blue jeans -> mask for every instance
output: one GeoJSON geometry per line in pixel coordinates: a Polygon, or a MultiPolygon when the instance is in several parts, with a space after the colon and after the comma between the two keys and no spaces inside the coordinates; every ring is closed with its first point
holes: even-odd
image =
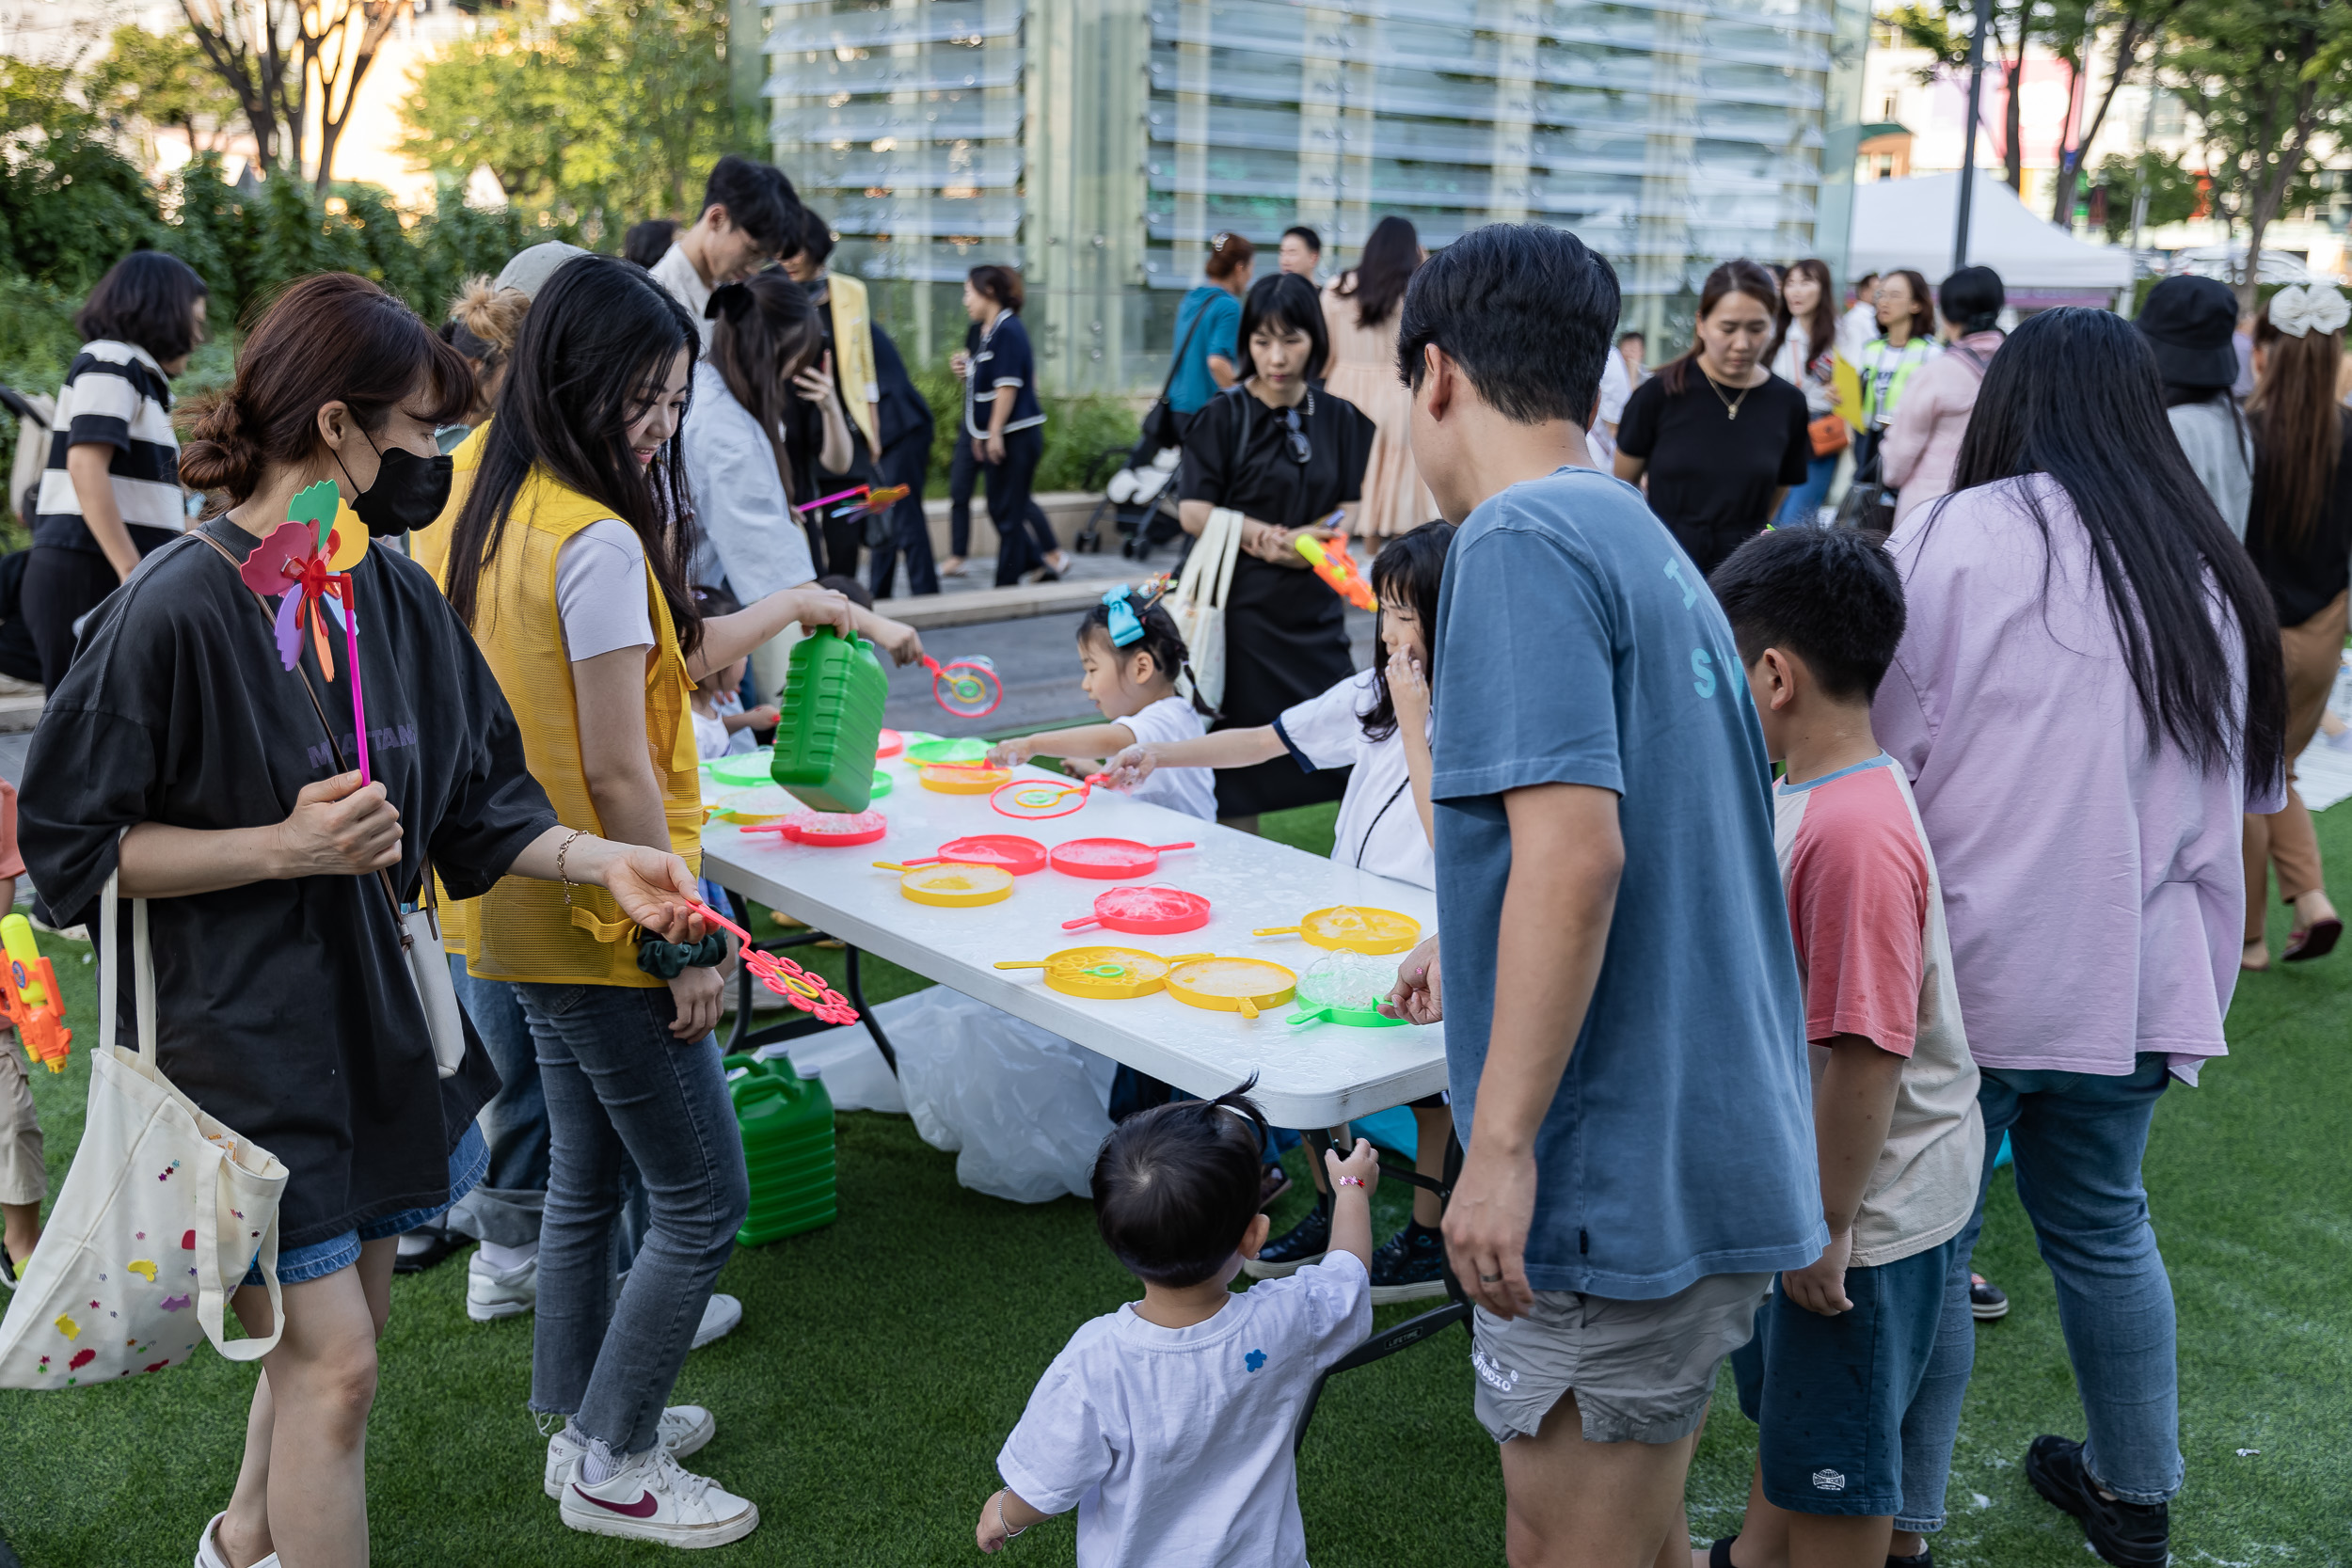
{"type": "Polygon", "coordinates": [[[1792,487],[1777,515],[1772,519],[1774,528],[1819,526],[1819,511],[1824,505],[1840,460],[1841,453],[1809,457],[1806,480],[1802,484],[1792,487]]]}
{"type": "MultiPolygon", "coordinates": [[[[2124,1501],[2147,1506],[2168,1501],[2183,1484],[2185,1463],[2179,1450],[2175,1308],[2150,1219],[2140,1169],[2154,1108],[2169,1079],[2164,1057],[2144,1053],[2132,1074],[2109,1077],[2073,1072],[1982,1069],[1979,1094],[1989,1148],[2010,1134],[2018,1196],[2056,1285],[2060,1320],[2087,1422],[2084,1465],[2098,1483],[2124,1501]]],[[[1980,1229],[1994,1164],[1986,1162],[1976,1215],[1962,1234],[1963,1268],[1980,1229]]]]}
{"type": "MultiPolygon", "coordinates": [[[[479,1126],[488,1144],[489,1161],[484,1180],[451,1210],[450,1229],[505,1246],[528,1245],[539,1241],[550,1164],[548,1111],[537,1067],[535,1043],[512,983],[470,976],[463,955],[450,955],[454,990],[501,1081],[501,1088],[479,1114],[479,1126]]],[[[618,1270],[627,1271],[646,1227],[646,1203],[635,1164],[625,1161],[623,1214],[618,1247],[618,1270]]]]}
{"type": "Polygon", "coordinates": [[[657,1442],[659,1419],[749,1204],[744,1155],[714,1036],[682,1043],[668,1032],[676,1011],[668,988],[520,984],[513,987],[532,1032],[551,1132],[551,1165],[539,1256],[531,1408],[571,1416],[578,1430],[619,1457],[646,1450],[657,1442]],[[631,1159],[643,1174],[651,1222],[625,1282],[615,1291],[614,1243],[621,1213],[623,1169],[631,1159]]]}
{"type": "Polygon", "coordinates": [[[1965,1388],[1972,1371],[1976,1327],[1969,1302],[1970,1264],[1974,1229],[1964,1229],[1953,1253],[1952,1270],[1947,1281],[1933,1355],[1904,1416],[1901,1429],[1903,1504],[1893,1524],[1898,1530],[1928,1535],[1942,1530],[1946,1522],[1944,1500],[1965,1388]]]}

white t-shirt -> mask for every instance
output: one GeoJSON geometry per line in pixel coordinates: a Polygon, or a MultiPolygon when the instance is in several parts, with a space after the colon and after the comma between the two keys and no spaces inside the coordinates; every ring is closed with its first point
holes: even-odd
{"type": "Polygon", "coordinates": [[[818,577],[803,525],[792,512],[771,444],[766,440],[755,417],[736,399],[714,366],[706,361],[695,365],[691,382],[692,412],[679,432],[680,452],[698,514],[700,538],[693,570],[696,583],[727,586],[746,607],[781,590],[806,585],[818,577]]]}
{"type": "MultiPolygon", "coordinates": [[[[1216,810],[1213,768],[1189,767],[1158,768],[1130,794],[1132,798],[1207,820],[1215,820],[1216,810]]],[[[1205,722],[1189,701],[1177,695],[1158,700],[1134,715],[1115,721],[1130,729],[1138,743],[1170,743],[1199,738],[1206,733],[1205,722]]]]}
{"type": "Polygon", "coordinates": [[[1346,677],[1320,695],[1285,710],[1275,721],[1275,730],[1303,769],[1311,770],[1353,767],[1338,813],[1332,859],[1380,875],[1434,890],[1434,851],[1412,799],[1401,728],[1380,742],[1365,738],[1360,717],[1376,704],[1374,672],[1368,670],[1346,677]]]}
{"type": "Polygon", "coordinates": [[[705,283],[680,246],[675,244],[648,269],[650,276],[680,302],[696,324],[700,339],[701,352],[707,354],[714,324],[704,315],[713,289],[705,283]]]}
{"type": "MultiPolygon", "coordinates": [[[[727,754],[748,754],[757,751],[758,745],[751,726],[745,726],[729,731],[725,751],[727,754]]],[[[739,689],[730,689],[718,693],[714,700],[714,708],[723,723],[725,720],[741,715],[744,711],[739,689]]]]}
{"type": "Polygon", "coordinates": [[[707,761],[729,754],[730,732],[726,729],[723,716],[716,712],[706,714],[699,710],[690,708],[695,735],[698,758],[707,761]]]}
{"type": "Polygon", "coordinates": [[[648,600],[648,580],[644,547],[634,530],[618,518],[605,518],[589,525],[564,542],[557,554],[556,596],[567,659],[574,662],[628,647],[653,648],[655,640],[648,600]]]}
{"type": "Polygon", "coordinates": [[[1355,1254],[1336,1251],[1285,1278],[1259,1281],[1202,1323],[1183,1330],[1159,1327],[1136,1315],[1133,1304],[1083,1324],[1045,1372],[998,1458],[999,1473],[1021,1498],[1050,1513],[1078,1509],[1076,1557],[1081,1568],[1150,1563],[1155,1568],[1304,1568],[1306,1559],[1292,1447],[1297,1416],[1322,1372],[1366,1339],[1373,1328],[1369,1275],[1355,1254]]]}
{"type": "Polygon", "coordinates": [[[1626,404],[1633,389],[1629,373],[1622,353],[1613,345],[1605,356],[1598,389],[1598,404],[1595,421],[1588,433],[1588,448],[1605,468],[1613,456],[1616,445],[1614,437],[1605,426],[1613,426],[1621,421],[1626,404]]]}

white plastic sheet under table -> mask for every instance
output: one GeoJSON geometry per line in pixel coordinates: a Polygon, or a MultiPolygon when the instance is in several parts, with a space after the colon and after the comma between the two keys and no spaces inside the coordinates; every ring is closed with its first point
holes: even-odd
{"type": "MultiPolygon", "coordinates": [[[[890,833],[877,844],[850,848],[807,847],[713,818],[704,829],[704,876],[865,949],[1195,1094],[1216,1095],[1258,1073],[1257,1101],[1275,1126],[1326,1129],[1445,1087],[1443,1025],[1363,1028],[1329,1023],[1289,1026],[1290,1003],[1255,1019],[1185,1006],[1164,993],[1122,1002],[1082,999],[1047,990],[1038,970],[997,971],[997,960],[1043,958],[1063,948],[1115,943],[1169,956],[1200,953],[1263,958],[1301,974],[1326,953],[1296,937],[1255,938],[1252,927],[1292,925],[1311,911],[1347,903],[1391,909],[1416,917],[1427,935],[1438,927],[1434,894],[1097,787],[1080,811],[1047,822],[1022,822],[995,813],[985,795],[947,795],[921,788],[913,767],[896,759],[880,766],[895,778],[893,792],[871,804],[888,819],[890,833]],[[1016,879],[1009,899],[971,909],[920,905],[901,895],[898,876],[871,863],[933,855],[949,839],[986,833],[1021,833],[1051,847],[1073,838],[1119,837],[1152,845],[1193,841],[1197,848],[1167,854],[1145,882],[1172,885],[1209,897],[1213,913],[1206,927],[1169,937],[1060,929],[1060,924],[1090,913],[1095,895],[1120,883],[1070,877],[1049,868],[1016,879]]],[[[707,784],[712,800],[733,791],[707,784]]],[[[1048,776],[1025,768],[1015,777],[1048,776]]]]}

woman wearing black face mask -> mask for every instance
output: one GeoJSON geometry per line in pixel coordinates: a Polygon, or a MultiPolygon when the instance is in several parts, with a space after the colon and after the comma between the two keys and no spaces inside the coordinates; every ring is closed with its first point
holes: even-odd
{"type": "MultiPolygon", "coordinates": [[[[508,875],[604,886],[632,920],[683,941],[702,938],[691,875],[676,856],[565,832],[527,768],[519,730],[475,643],[421,566],[379,546],[352,564],[372,783],[360,783],[348,645],[335,641],[331,673],[303,638],[294,671],[282,666],[269,605],[241,580],[239,566],[286,517],[294,497],[321,481],[337,487],[373,531],[429,518],[445,480],[435,478],[433,429],[471,398],[470,372],[406,308],[363,278],[330,273],[291,286],[245,339],[233,387],[201,404],[180,472],[212,498],[213,516],[160,550],[97,610],[35,736],[21,794],[27,863],[60,921],[96,921],[101,891],[117,872],[122,895],[150,901],[159,1066],[199,1106],[284,1162],[277,1261],[286,1333],[267,1355],[248,1426],[247,1455],[225,1511],[207,1527],[199,1561],[365,1561],[363,1434],[389,1291],[396,1236],[440,1212],[480,1178],[487,1154],[473,1119],[499,1082],[469,1026],[456,1073],[440,1079],[425,1012],[405,959],[399,903],[419,898],[427,862],[454,896],[477,895],[508,875]]],[[[262,1279],[251,1275],[231,1300],[248,1333],[265,1338],[276,1326],[262,1279]]]]}

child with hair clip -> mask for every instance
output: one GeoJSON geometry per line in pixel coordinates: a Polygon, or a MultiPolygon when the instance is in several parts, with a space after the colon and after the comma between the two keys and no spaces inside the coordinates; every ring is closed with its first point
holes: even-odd
{"type": "MultiPolygon", "coordinates": [[[[747,657],[713,670],[695,682],[689,701],[699,757],[706,762],[729,755],[750,753],[757,749],[754,731],[773,729],[779,718],[775,705],[762,703],[747,711],[741,695],[750,671],[747,657]]],[[[726,590],[699,585],[694,592],[706,617],[737,613],[742,607],[726,590]]]]}
{"type": "Polygon", "coordinates": [[[1365,1340],[1371,1332],[1369,1200],[1380,1179],[1373,1147],[1359,1139],[1346,1158],[1327,1149],[1325,1166],[1338,1193],[1331,1250],[1321,1264],[1234,1294],[1227,1287],[1265,1241],[1269,1224],[1259,1209],[1259,1152],[1266,1124],[1247,1094],[1255,1080],[1213,1101],[1175,1101],[1129,1117],[1104,1140],[1090,1177],[1099,1231],[1113,1255],[1144,1282],[1143,1299],[1083,1324],[1043,1374],[997,1460],[1006,1485],[983,1502],[975,1534],[989,1554],[1043,1519],[1077,1508],[1076,1559],[1082,1568],[1249,1562],[1304,1568],[1306,1555],[1292,1448],[1297,1421],[1322,1373],[1365,1340]]]}
{"type": "MultiPolygon", "coordinates": [[[[1355,673],[1279,715],[1272,724],[1169,742],[1145,737],[1115,757],[1106,769],[1113,785],[1141,793],[1166,772],[1250,767],[1288,754],[1305,770],[1351,768],[1337,817],[1333,860],[1423,888],[1434,887],[1429,717],[1429,640],[1454,524],[1434,520],[1389,541],[1374,560],[1369,576],[1380,606],[1375,630],[1387,656],[1386,665],[1355,673]]],[[[1445,1294],[1438,1198],[1425,1188],[1415,1194],[1412,1219],[1374,1255],[1373,1301],[1381,1305],[1445,1294]]],[[[1325,1255],[1334,1222],[1327,1188],[1316,1208],[1246,1266],[1257,1277],[1278,1277],[1325,1255]]],[[[1414,1103],[1417,1171],[1440,1176],[1452,1118],[1443,1091],[1414,1103]]]]}
{"type": "MultiPolygon", "coordinates": [[[[1142,744],[1169,744],[1200,740],[1214,712],[1200,705],[1182,636],[1156,594],[1123,585],[1106,592],[1083,620],[1076,633],[1085,690],[1108,721],[1005,739],[990,750],[987,761],[995,767],[1016,766],[1041,754],[1065,759],[1105,758],[1142,744]]],[[[1216,819],[1215,787],[1207,767],[1171,767],[1154,775],[1149,768],[1125,786],[1135,798],[1205,820],[1216,819]]]]}

